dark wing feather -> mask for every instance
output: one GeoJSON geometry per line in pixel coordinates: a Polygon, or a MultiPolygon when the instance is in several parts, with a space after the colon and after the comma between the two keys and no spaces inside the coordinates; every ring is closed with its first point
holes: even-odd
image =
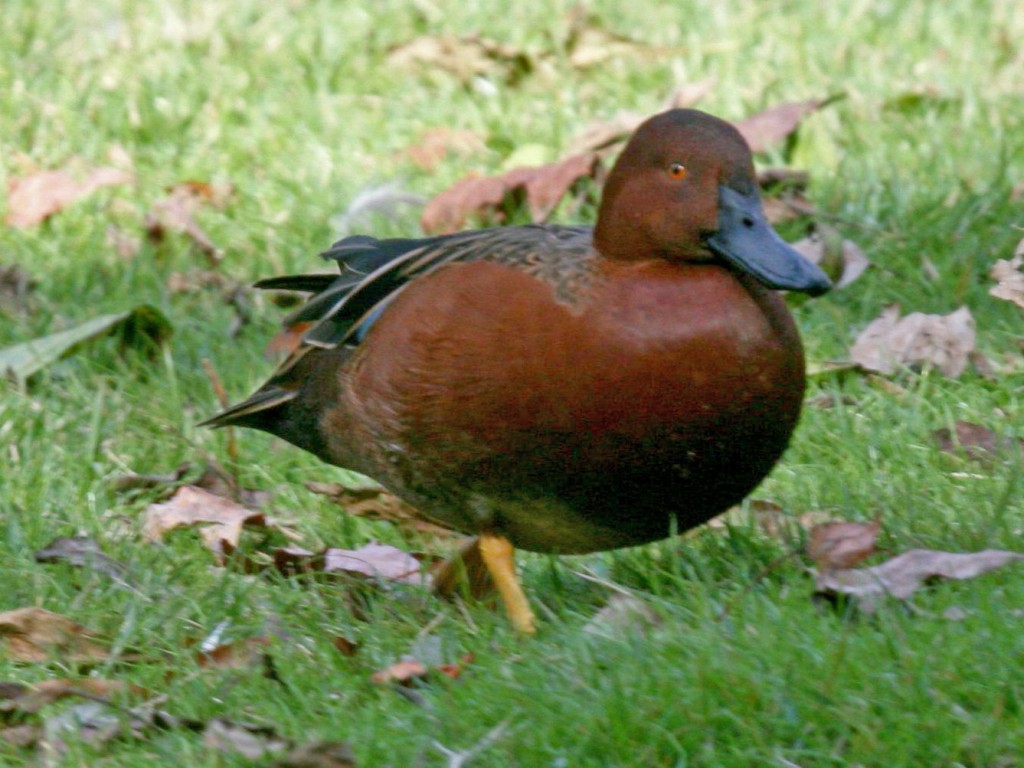
{"type": "Polygon", "coordinates": [[[587,227],[526,226],[487,229],[429,238],[380,240],[366,236],[353,236],[340,241],[322,254],[336,261],[342,274],[327,284],[327,276],[299,276],[261,281],[260,287],[300,289],[292,286],[315,286],[320,291],[285,320],[288,325],[304,322],[315,323],[302,339],[308,345],[327,348],[360,342],[372,324],[394,298],[411,282],[449,263],[479,260],[498,261],[546,276],[546,272],[585,270],[594,253],[591,243],[591,229],[587,227]]]}

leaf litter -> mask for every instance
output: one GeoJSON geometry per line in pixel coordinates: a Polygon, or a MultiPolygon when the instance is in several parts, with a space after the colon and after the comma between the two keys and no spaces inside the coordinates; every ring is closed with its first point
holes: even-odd
{"type": "Polygon", "coordinates": [[[41,223],[73,203],[91,194],[100,188],[130,184],[134,181],[133,173],[113,167],[101,167],[88,172],[81,181],[69,170],[57,170],[41,171],[22,177],[11,177],[8,181],[8,208],[4,223],[13,228],[28,228],[41,223]]]}
{"type": "Polygon", "coordinates": [[[999,260],[990,268],[989,276],[998,283],[989,290],[990,295],[1011,302],[1024,310],[1024,238],[1018,244],[1011,259],[1005,260],[999,260]]]}
{"type": "Polygon", "coordinates": [[[13,661],[35,663],[57,660],[74,663],[104,661],[110,656],[106,646],[99,641],[99,636],[80,624],[65,616],[38,607],[26,607],[0,613],[0,645],[6,658],[13,661]]]}
{"type": "Polygon", "coordinates": [[[893,305],[886,308],[880,317],[870,323],[855,340],[850,352],[851,360],[866,370],[889,375],[905,366],[913,368],[935,368],[945,376],[953,378],[959,377],[966,369],[975,346],[976,335],[973,315],[965,305],[948,315],[929,314],[914,312],[901,318],[899,306],[893,305]]]}

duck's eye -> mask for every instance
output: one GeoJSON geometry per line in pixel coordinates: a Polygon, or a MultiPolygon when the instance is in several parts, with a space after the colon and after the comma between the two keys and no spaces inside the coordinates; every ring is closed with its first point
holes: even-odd
{"type": "Polygon", "coordinates": [[[670,177],[676,180],[681,180],[687,175],[687,171],[684,165],[680,163],[672,163],[668,170],[670,177]]]}

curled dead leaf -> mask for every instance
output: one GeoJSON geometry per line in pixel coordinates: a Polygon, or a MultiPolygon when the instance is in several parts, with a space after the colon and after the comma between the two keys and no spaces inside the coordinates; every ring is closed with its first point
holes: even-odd
{"type": "Polygon", "coordinates": [[[990,269],[989,274],[991,278],[997,281],[997,285],[988,290],[991,296],[1012,302],[1024,310],[1024,240],[1021,240],[1015,250],[1013,257],[1008,260],[998,260],[990,269]]]}
{"type": "Polygon", "coordinates": [[[966,369],[975,344],[975,324],[970,310],[965,306],[948,315],[933,315],[916,312],[900,318],[900,307],[893,305],[885,309],[881,316],[868,325],[857,338],[850,352],[851,360],[869,371],[891,374],[902,366],[920,367],[929,366],[938,369],[943,375],[954,378],[960,376],[966,369]]]}
{"type": "Polygon", "coordinates": [[[831,96],[826,98],[784,103],[775,106],[739,121],[735,125],[754,153],[763,152],[793,134],[807,116],[836,100],[839,96],[831,96]]]}
{"type": "Polygon", "coordinates": [[[22,177],[11,177],[8,182],[8,209],[5,219],[6,225],[16,228],[24,228],[37,225],[74,202],[103,187],[131,184],[134,176],[128,171],[110,167],[102,167],[89,172],[83,180],[77,180],[66,170],[43,171],[22,177]]]}
{"type": "Polygon", "coordinates": [[[41,608],[29,607],[0,613],[0,645],[6,658],[20,662],[44,662],[55,658],[67,662],[87,662],[102,661],[108,657],[108,650],[96,641],[97,635],[78,623],[66,617],[41,608]]]}
{"type": "Polygon", "coordinates": [[[220,556],[238,547],[244,525],[267,527],[268,521],[265,516],[234,501],[194,486],[181,486],[167,502],[150,505],[145,511],[142,528],[143,540],[150,542],[159,542],[167,532],[182,526],[202,525],[200,533],[207,547],[220,556]]]}
{"type": "Polygon", "coordinates": [[[193,214],[204,204],[223,205],[230,196],[232,189],[228,186],[223,188],[194,181],[186,181],[170,188],[166,197],[156,201],[146,216],[145,225],[147,235],[151,242],[158,243],[164,240],[168,232],[186,235],[211,264],[217,264],[223,255],[195,219],[193,214]]]}
{"type": "Polygon", "coordinates": [[[428,673],[428,668],[423,664],[413,659],[403,659],[386,668],[373,673],[371,679],[375,684],[397,683],[406,684],[413,680],[425,678],[428,673]]]}
{"type": "Polygon", "coordinates": [[[58,537],[34,555],[36,562],[45,563],[66,563],[72,566],[86,568],[97,571],[124,583],[127,577],[127,566],[109,557],[103,553],[98,542],[88,537],[58,537]]]}
{"type": "Polygon", "coordinates": [[[586,179],[598,179],[602,169],[601,160],[595,153],[572,156],[560,161],[536,167],[516,168],[497,176],[464,178],[428,202],[421,217],[421,225],[426,232],[436,234],[450,233],[459,230],[471,216],[501,219],[501,207],[508,196],[521,193],[534,224],[545,221],[563,197],[580,181],[586,179]]]}
{"type": "Polygon", "coordinates": [[[853,522],[841,521],[818,524],[813,526],[810,531],[807,546],[807,554],[821,571],[829,571],[849,568],[864,560],[876,551],[876,543],[881,527],[880,517],[870,522],[853,522]]]}
{"type": "Polygon", "coordinates": [[[323,554],[323,571],[327,573],[344,573],[365,576],[384,581],[429,586],[429,574],[424,573],[422,563],[410,554],[393,546],[372,543],[355,550],[328,548],[323,554]]]}
{"type": "Polygon", "coordinates": [[[988,550],[972,553],[955,553],[914,548],[879,565],[861,569],[844,569],[819,572],[816,576],[816,590],[818,594],[827,596],[844,595],[856,598],[861,609],[869,613],[875,609],[878,600],[887,596],[903,600],[912,596],[921,586],[934,579],[961,580],[970,579],[1006,565],[1024,560],[1024,553],[999,550],[988,550]]]}
{"type": "Polygon", "coordinates": [[[477,77],[488,77],[499,78],[512,85],[534,70],[537,62],[533,57],[520,48],[477,35],[456,36],[450,35],[424,35],[392,47],[386,56],[389,66],[420,71],[440,70],[447,71],[466,83],[477,77]]]}
{"type": "Polygon", "coordinates": [[[956,421],[953,429],[943,428],[935,430],[932,435],[942,451],[955,454],[962,453],[971,459],[981,461],[990,460],[1004,453],[1016,450],[1024,453],[1024,439],[1001,436],[994,431],[984,426],[964,421],[956,421]]]}
{"type": "Polygon", "coordinates": [[[85,678],[73,680],[63,679],[46,680],[30,685],[18,683],[0,683],[0,712],[34,713],[48,705],[62,699],[77,696],[111,699],[127,694],[137,697],[148,697],[150,692],[139,686],[122,681],[96,678],[85,678]]]}

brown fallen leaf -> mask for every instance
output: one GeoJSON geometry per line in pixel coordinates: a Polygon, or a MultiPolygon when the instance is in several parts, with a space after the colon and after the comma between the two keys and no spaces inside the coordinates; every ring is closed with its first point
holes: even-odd
{"type": "Polygon", "coordinates": [[[272,727],[232,721],[222,718],[214,718],[206,726],[203,732],[203,744],[206,748],[228,753],[237,753],[250,760],[258,760],[283,751],[291,745],[287,740],[279,736],[272,727]]]}
{"type": "Polygon", "coordinates": [[[902,366],[921,367],[929,366],[938,369],[943,375],[954,378],[960,376],[966,369],[975,344],[975,324],[970,310],[965,306],[948,315],[934,315],[914,312],[901,319],[899,306],[893,305],[885,309],[881,316],[868,325],[857,338],[850,352],[851,360],[867,370],[891,375],[902,366]]]}
{"type": "Polygon", "coordinates": [[[600,18],[583,3],[576,3],[570,9],[568,16],[568,33],[563,43],[569,64],[576,69],[588,69],[610,60],[630,56],[658,56],[678,54],[681,49],[662,46],[653,46],[605,28],[600,18]]]}
{"type": "Polygon", "coordinates": [[[334,646],[342,655],[350,657],[356,656],[360,648],[360,644],[342,635],[338,635],[333,638],[332,643],[334,646]]]}
{"type": "Polygon", "coordinates": [[[428,202],[421,217],[421,225],[426,232],[434,234],[452,233],[460,229],[472,215],[499,221],[503,218],[501,207],[509,196],[521,193],[533,223],[544,222],[563,197],[581,180],[590,179],[598,180],[603,168],[600,159],[595,153],[572,156],[566,159],[536,167],[519,167],[497,176],[464,178],[428,202]]]}
{"type": "Polygon", "coordinates": [[[37,225],[74,202],[103,187],[131,184],[134,178],[130,172],[110,167],[102,167],[89,172],[83,180],[77,180],[66,170],[41,171],[24,177],[11,177],[8,182],[8,209],[5,219],[6,225],[16,228],[24,228],[37,225]]]}
{"type": "Polygon", "coordinates": [[[955,553],[914,548],[879,565],[861,569],[820,571],[815,577],[817,594],[827,596],[845,595],[857,598],[860,609],[870,614],[875,610],[879,599],[889,596],[903,600],[909,598],[923,585],[934,579],[966,580],[1024,559],[1024,553],[999,550],[988,550],[972,553],[955,553]]]}
{"type": "Polygon", "coordinates": [[[274,762],[270,768],[356,768],[356,760],[351,747],[347,742],[331,741],[322,741],[302,745],[295,748],[274,762]]]}
{"type": "MultiPolygon", "coordinates": [[[[158,243],[164,240],[168,232],[186,235],[211,264],[217,264],[223,256],[194,218],[195,212],[205,203],[223,204],[221,198],[211,191],[212,186],[190,181],[175,185],[168,190],[167,196],[154,202],[150,212],[146,214],[145,225],[147,236],[151,242],[158,243]]],[[[226,192],[223,200],[230,196],[230,192],[226,192]]]]}
{"type": "Polygon", "coordinates": [[[0,645],[6,658],[13,661],[35,663],[56,659],[66,662],[92,662],[105,660],[109,654],[107,649],[96,641],[97,635],[78,623],[66,617],[41,608],[27,607],[0,613],[0,645]]]}
{"type": "Polygon", "coordinates": [[[426,678],[429,671],[425,665],[413,659],[405,658],[393,664],[386,668],[373,673],[371,677],[372,682],[379,684],[394,683],[407,684],[413,680],[426,678]]]}
{"type": "Polygon", "coordinates": [[[281,572],[287,575],[302,573],[319,572],[364,577],[383,582],[391,582],[430,587],[431,578],[424,568],[424,564],[414,556],[393,546],[372,543],[355,550],[329,548],[317,553],[298,547],[279,547],[273,551],[274,566],[281,572]]]}
{"type": "Polygon", "coordinates": [[[66,563],[72,566],[86,568],[97,571],[123,583],[127,583],[127,566],[109,557],[103,553],[98,542],[88,537],[58,537],[45,547],[35,553],[34,558],[38,563],[66,563]]]}
{"type": "Polygon", "coordinates": [[[235,669],[266,665],[267,649],[273,642],[269,637],[257,636],[230,643],[221,644],[209,650],[199,650],[196,655],[199,667],[215,669],[235,669]]]}
{"type": "Polygon", "coordinates": [[[194,486],[181,486],[167,502],[150,505],[145,511],[142,528],[143,540],[153,543],[159,542],[167,532],[182,526],[201,525],[200,533],[207,547],[220,556],[226,555],[226,548],[234,549],[238,547],[243,527],[247,525],[265,527],[269,523],[264,515],[229,499],[194,486]]]}
{"type": "Polygon", "coordinates": [[[147,689],[123,681],[94,678],[84,678],[75,680],[61,679],[41,681],[32,685],[10,682],[0,683],[0,711],[5,713],[16,712],[24,714],[31,714],[54,702],[68,697],[81,696],[110,700],[126,694],[144,698],[151,695],[147,689]]]}
{"type": "Polygon", "coordinates": [[[413,164],[424,171],[433,172],[448,155],[453,153],[464,159],[473,155],[481,154],[487,151],[486,142],[476,133],[466,129],[458,129],[446,126],[428,128],[420,134],[415,143],[406,148],[405,153],[413,164]]]}
{"type": "Polygon", "coordinates": [[[850,568],[865,559],[876,551],[876,543],[881,527],[880,517],[870,522],[853,522],[841,521],[818,524],[811,528],[807,544],[807,553],[821,572],[850,568]]]}
{"type": "Polygon", "coordinates": [[[387,55],[388,66],[419,71],[443,70],[453,74],[466,84],[477,77],[499,78],[509,85],[513,85],[535,70],[536,60],[522,49],[481,36],[424,35],[392,47],[387,55]]]}
{"type": "Polygon", "coordinates": [[[328,496],[335,503],[342,507],[346,513],[366,519],[391,523],[404,533],[415,534],[445,540],[462,537],[459,533],[424,520],[416,509],[382,487],[373,485],[354,487],[346,486],[339,483],[327,483],[311,481],[306,483],[307,489],[315,493],[328,496]]]}
{"type": "Polygon", "coordinates": [[[859,278],[871,264],[859,246],[849,239],[844,239],[838,231],[827,225],[815,222],[808,229],[807,235],[802,239],[790,245],[811,262],[820,266],[833,281],[835,288],[844,288],[859,278]]]}
{"type": "Polygon", "coordinates": [[[992,430],[981,425],[963,421],[956,421],[953,429],[941,428],[933,431],[932,435],[942,451],[955,454],[962,454],[973,460],[983,461],[992,459],[1002,454],[1015,450],[1024,452],[1024,439],[1001,436],[992,430]]]}
{"type": "Polygon", "coordinates": [[[323,572],[328,573],[342,573],[366,576],[378,580],[417,585],[429,586],[430,576],[424,572],[422,563],[407,552],[389,545],[370,543],[356,550],[329,548],[323,552],[323,572]]]}
{"type": "Polygon", "coordinates": [[[998,260],[989,270],[990,277],[997,281],[997,285],[991,288],[989,292],[992,296],[1009,301],[1024,309],[1024,238],[1016,247],[1013,257],[1008,260],[998,260]]]}
{"type": "Polygon", "coordinates": [[[43,730],[42,726],[36,725],[25,724],[0,729],[0,740],[9,745],[20,748],[28,748],[34,746],[40,741],[43,736],[43,730]]]}
{"type": "Polygon", "coordinates": [[[9,314],[22,313],[28,309],[30,296],[39,283],[27,272],[16,265],[8,265],[0,267],[0,313],[9,314]]]}
{"type": "Polygon", "coordinates": [[[763,152],[793,134],[807,116],[836,100],[838,96],[831,96],[826,98],[784,103],[770,108],[737,122],[735,126],[750,146],[752,152],[763,152]]]}

